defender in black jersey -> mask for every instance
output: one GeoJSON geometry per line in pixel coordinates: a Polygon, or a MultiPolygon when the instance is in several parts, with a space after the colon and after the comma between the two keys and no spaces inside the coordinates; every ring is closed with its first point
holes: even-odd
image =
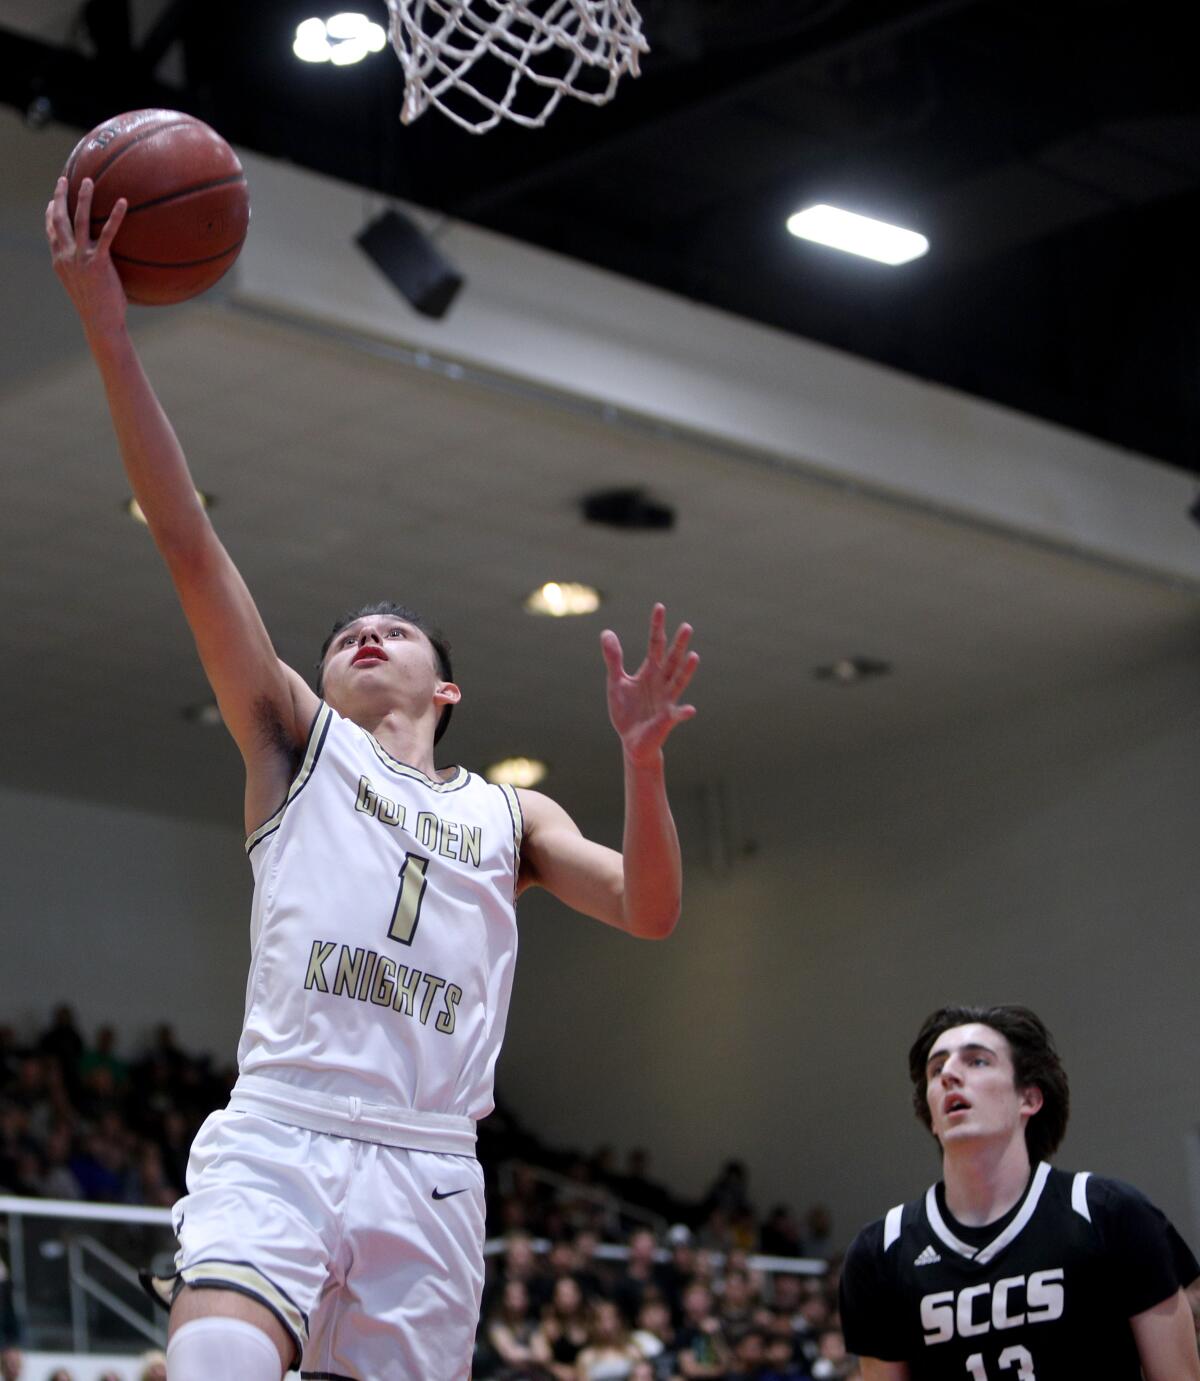
{"type": "Polygon", "coordinates": [[[1045,1025],[1028,1008],[942,1008],[926,1021],[909,1055],[917,1112],[942,1145],[944,1178],[921,1198],[894,1208],[859,1234],[846,1257],[841,1284],[843,1326],[848,1347],[862,1358],[864,1381],[1128,1381],[1200,1381],[1200,1359],[1184,1287],[1200,1276],[1198,1261],[1163,1214],[1132,1186],[1088,1174],[1054,1170],[1047,1161],[1065,1133],[1069,1104],[1067,1079],[1045,1025]]]}

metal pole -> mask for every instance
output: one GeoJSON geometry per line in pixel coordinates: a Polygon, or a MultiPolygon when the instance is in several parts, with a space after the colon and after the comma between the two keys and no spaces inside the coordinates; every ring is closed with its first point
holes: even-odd
{"type": "Polygon", "coordinates": [[[69,1296],[73,1350],[78,1355],[85,1355],[88,1351],[87,1296],[78,1282],[82,1266],[82,1254],[76,1241],[72,1236],[67,1243],[69,1296]]]}
{"type": "Polygon", "coordinates": [[[24,1217],[12,1211],[8,1215],[8,1232],[10,1247],[10,1269],[13,1305],[19,1341],[26,1344],[25,1332],[28,1314],[28,1300],[24,1240],[24,1217]]]}

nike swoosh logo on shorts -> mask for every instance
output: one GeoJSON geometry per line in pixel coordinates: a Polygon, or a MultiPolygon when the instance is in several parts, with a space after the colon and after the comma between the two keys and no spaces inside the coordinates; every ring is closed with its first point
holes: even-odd
{"type": "Polygon", "coordinates": [[[441,1200],[465,1192],[465,1188],[442,1192],[436,1188],[431,1192],[433,1200],[441,1200]]]}

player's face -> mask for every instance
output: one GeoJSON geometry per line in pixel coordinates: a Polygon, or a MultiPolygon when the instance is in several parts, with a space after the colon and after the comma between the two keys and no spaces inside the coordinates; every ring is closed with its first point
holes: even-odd
{"type": "Polygon", "coordinates": [[[972,1139],[1009,1140],[1018,1135],[1023,1141],[1025,1123],[1042,1105],[1042,1094],[1038,1088],[1017,1089],[1011,1049],[1005,1037],[986,1025],[974,1023],[949,1029],[935,1040],[926,1063],[926,1097],[934,1133],[945,1149],[972,1139]]]}
{"type": "Polygon", "coordinates": [[[341,629],[330,644],[321,672],[325,698],[343,713],[365,706],[377,707],[380,702],[416,711],[432,702],[439,689],[448,685],[439,678],[436,654],[427,636],[415,626],[392,615],[366,615],[341,629]]]}

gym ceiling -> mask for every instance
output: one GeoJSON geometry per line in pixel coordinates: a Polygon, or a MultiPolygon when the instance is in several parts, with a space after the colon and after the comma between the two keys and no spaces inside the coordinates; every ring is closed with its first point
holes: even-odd
{"type": "MultiPolygon", "coordinates": [[[[501,129],[473,138],[432,112],[408,129],[400,126],[401,70],[388,52],[349,68],[304,65],[290,51],[296,23],[322,9],[292,0],[0,0],[0,98],[33,121],[54,119],[85,130],[121,109],[167,105],[205,118],[236,144],[362,185],[1096,436],[1200,474],[1200,286],[1194,261],[1200,237],[1200,103],[1188,6],[1132,0],[642,0],[651,54],[609,107],[562,106],[544,130],[501,129]],[[933,246],[925,257],[895,270],[794,240],[783,226],[788,213],[814,201],[829,201],[922,231],[933,246]]],[[[382,0],[355,7],[386,23],[382,0]]]]}

